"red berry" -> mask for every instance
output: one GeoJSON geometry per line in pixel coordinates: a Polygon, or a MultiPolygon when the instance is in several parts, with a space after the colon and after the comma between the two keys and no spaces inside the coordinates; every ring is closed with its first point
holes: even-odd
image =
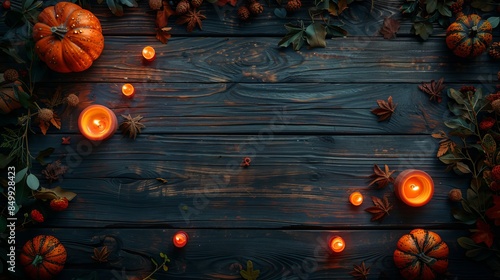
{"type": "Polygon", "coordinates": [[[5,0],[2,4],[2,7],[5,9],[10,9],[11,3],[9,0],[5,0]]]}
{"type": "Polygon", "coordinates": [[[69,202],[67,198],[65,197],[61,197],[63,198],[58,198],[51,200],[50,204],[50,208],[54,211],[61,211],[65,210],[68,206],[69,202]]]}

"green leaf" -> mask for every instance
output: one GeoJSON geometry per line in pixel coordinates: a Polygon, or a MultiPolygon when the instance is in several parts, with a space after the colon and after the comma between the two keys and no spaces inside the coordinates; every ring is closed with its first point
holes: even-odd
{"type": "Polygon", "coordinates": [[[458,162],[459,162],[464,159],[463,158],[450,153],[449,153],[439,157],[439,159],[440,161],[446,164],[452,164],[458,162]]]}
{"type": "Polygon", "coordinates": [[[459,169],[457,170],[464,174],[468,174],[472,172],[471,171],[470,169],[465,163],[461,162],[457,162],[456,164],[456,168],[459,169]]]}
{"type": "Polygon", "coordinates": [[[461,93],[458,91],[452,88],[451,87],[448,91],[448,96],[454,100],[459,104],[464,105],[466,102],[463,98],[461,93]]]}
{"type": "Polygon", "coordinates": [[[36,107],[33,102],[31,96],[27,93],[21,90],[16,86],[13,87],[13,88],[20,104],[25,108],[36,108],[36,107]]]}
{"type": "Polygon", "coordinates": [[[106,0],[108,7],[114,15],[119,16],[123,16],[123,7],[119,4],[114,1],[116,0],[106,0]]]}
{"type": "Polygon", "coordinates": [[[159,255],[162,259],[163,258],[165,257],[165,254],[162,252],[160,252],[159,255]]]}
{"type": "Polygon", "coordinates": [[[275,16],[282,19],[286,18],[287,12],[285,8],[275,8],[274,11],[275,16]]]}
{"type": "Polygon", "coordinates": [[[413,28],[416,35],[420,36],[423,40],[427,40],[429,37],[433,32],[433,28],[432,23],[428,22],[416,22],[413,24],[413,28]]]}
{"type": "Polygon", "coordinates": [[[500,18],[498,17],[490,17],[486,20],[491,24],[492,28],[496,28],[499,24],[500,22],[500,18]]]}
{"type": "Polygon", "coordinates": [[[29,174],[27,177],[26,182],[27,186],[31,189],[33,190],[37,190],[39,188],[40,184],[38,178],[33,174],[29,174]]]}
{"type": "Polygon", "coordinates": [[[283,47],[287,47],[291,44],[293,45],[293,49],[297,51],[301,48],[304,43],[305,39],[304,38],[304,30],[301,28],[297,28],[294,26],[289,25],[285,25],[285,26],[289,32],[290,33],[286,34],[284,38],[282,38],[278,44],[278,46],[283,47]]]}
{"type": "Polygon", "coordinates": [[[332,25],[333,24],[328,24],[326,27],[327,34],[334,37],[343,37],[348,35],[348,32],[344,29],[338,26],[332,25]]]}
{"type": "Polygon", "coordinates": [[[452,129],[457,129],[462,128],[471,132],[474,133],[474,125],[470,123],[468,123],[463,119],[457,118],[455,118],[448,121],[445,121],[444,124],[448,127],[452,129]]]}
{"type": "Polygon", "coordinates": [[[151,262],[156,266],[154,267],[158,267],[158,264],[154,258],[151,258],[151,262]]]}
{"type": "Polygon", "coordinates": [[[481,143],[484,150],[487,154],[493,154],[496,150],[497,147],[495,139],[490,134],[486,134],[483,138],[481,143]]]}
{"type": "Polygon", "coordinates": [[[459,237],[457,240],[458,244],[463,248],[467,250],[474,249],[478,247],[472,239],[467,237],[459,237]]]}
{"type": "Polygon", "coordinates": [[[49,156],[53,153],[55,149],[51,147],[48,148],[39,152],[36,157],[35,159],[43,166],[46,165],[44,159],[49,156]]]}
{"type": "Polygon", "coordinates": [[[316,47],[326,47],[326,43],[325,39],[326,35],[326,29],[324,25],[320,23],[316,22],[311,24],[306,28],[305,32],[308,44],[313,48],[316,47]]]}
{"type": "Polygon", "coordinates": [[[164,264],[163,265],[163,269],[166,273],[168,270],[168,266],[164,264]]]}
{"type": "Polygon", "coordinates": [[[134,0],[120,0],[120,3],[125,5],[129,7],[138,7],[138,3],[134,0]]]}
{"type": "Polygon", "coordinates": [[[476,216],[473,215],[464,211],[464,210],[456,208],[452,208],[451,212],[454,218],[467,225],[472,225],[476,223],[476,216]]]}
{"type": "Polygon", "coordinates": [[[34,3],[35,0],[24,0],[23,8],[24,10],[28,10],[30,6],[34,3]]]}
{"type": "Polygon", "coordinates": [[[411,14],[415,9],[418,3],[418,1],[414,1],[410,3],[407,3],[409,2],[403,4],[401,9],[403,14],[411,14]]]}
{"type": "Polygon", "coordinates": [[[15,181],[15,183],[18,183],[22,181],[25,177],[28,171],[28,167],[26,167],[20,170],[21,171],[16,172],[15,181]]]}
{"type": "Polygon", "coordinates": [[[452,17],[452,12],[448,6],[443,5],[439,5],[438,8],[439,13],[444,16],[447,17],[452,17]]]}
{"type": "Polygon", "coordinates": [[[436,10],[437,6],[437,0],[427,0],[426,3],[426,9],[427,13],[431,14],[432,13],[436,10]]]}

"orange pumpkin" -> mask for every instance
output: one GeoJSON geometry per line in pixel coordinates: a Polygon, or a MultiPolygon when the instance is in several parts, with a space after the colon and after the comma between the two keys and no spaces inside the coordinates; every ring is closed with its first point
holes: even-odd
{"type": "Polygon", "coordinates": [[[459,17],[447,28],[446,39],[446,43],[449,49],[451,49],[455,55],[464,58],[473,58],[478,56],[487,50],[493,39],[492,32],[492,25],[486,20],[482,20],[480,16],[473,14],[471,15],[464,15],[459,17]]]}
{"type": "Polygon", "coordinates": [[[65,248],[62,244],[56,237],[48,235],[38,235],[24,244],[20,256],[20,262],[28,276],[32,279],[44,280],[54,278],[63,269],[67,256],[65,248]]]}
{"type": "Polygon", "coordinates": [[[449,249],[446,243],[442,241],[439,235],[434,232],[421,229],[414,229],[408,234],[402,236],[397,243],[397,248],[394,252],[393,256],[395,264],[400,270],[402,276],[406,279],[412,279],[430,280],[435,279],[438,275],[446,272],[448,265],[448,261],[449,249]]]}
{"type": "Polygon", "coordinates": [[[89,68],[92,64],[100,55],[104,47],[104,39],[100,22],[97,17],[89,11],[84,9],[77,5],[69,2],[59,2],[54,6],[50,6],[44,9],[38,16],[38,22],[34,25],[33,32],[33,37],[36,44],[35,50],[41,60],[45,62],[49,68],[57,72],[65,73],[72,72],[80,72],[89,68]]]}

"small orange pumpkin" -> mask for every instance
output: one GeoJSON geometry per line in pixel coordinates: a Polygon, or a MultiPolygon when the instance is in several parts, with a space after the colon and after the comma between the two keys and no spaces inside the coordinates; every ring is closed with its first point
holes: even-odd
{"type": "Polygon", "coordinates": [[[34,25],[33,32],[33,37],[36,44],[35,50],[41,60],[45,62],[49,68],[57,72],[65,73],[72,72],[80,72],[89,68],[92,64],[100,55],[104,47],[104,39],[100,22],[96,16],[89,11],[84,9],[77,5],[69,2],[59,2],[54,6],[50,6],[44,9],[38,16],[38,22],[34,25]]]}
{"type": "Polygon", "coordinates": [[[417,279],[426,280],[430,280],[435,279],[438,275],[446,272],[448,265],[449,248],[445,242],[441,240],[440,236],[434,232],[421,229],[414,229],[408,234],[402,236],[397,243],[397,248],[394,252],[393,256],[395,264],[400,270],[402,276],[406,279],[417,280],[417,279]]]}
{"type": "Polygon", "coordinates": [[[449,49],[451,49],[455,55],[464,58],[473,58],[478,56],[487,50],[493,39],[492,32],[492,25],[486,20],[482,20],[480,16],[473,14],[471,15],[464,15],[460,16],[447,28],[446,37],[446,43],[449,49]]]}
{"type": "Polygon", "coordinates": [[[38,235],[24,244],[20,256],[20,262],[28,276],[32,279],[42,280],[54,278],[64,267],[67,256],[66,249],[56,237],[49,235],[38,235]]]}

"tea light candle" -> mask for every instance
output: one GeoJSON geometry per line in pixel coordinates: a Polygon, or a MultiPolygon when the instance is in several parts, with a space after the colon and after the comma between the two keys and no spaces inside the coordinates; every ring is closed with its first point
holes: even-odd
{"type": "Polygon", "coordinates": [[[396,196],[409,206],[415,207],[419,207],[424,205],[428,203],[431,199],[433,195],[434,189],[434,184],[432,179],[429,174],[423,171],[419,170],[411,169],[407,169],[400,173],[397,177],[394,183],[396,196]]]}
{"type": "Polygon", "coordinates": [[[351,193],[349,197],[349,200],[352,205],[357,206],[361,205],[363,202],[363,197],[361,193],[357,191],[352,193],[351,193]]]}
{"type": "Polygon", "coordinates": [[[154,48],[150,46],[143,47],[142,54],[145,60],[149,61],[153,61],[154,60],[156,56],[155,54],[155,50],[154,48]]]}
{"type": "Polygon", "coordinates": [[[173,237],[173,243],[175,247],[180,248],[184,247],[187,243],[188,239],[188,236],[186,232],[182,231],[178,231],[173,237]]]}
{"type": "Polygon", "coordinates": [[[336,253],[342,252],[345,248],[345,241],[339,236],[335,236],[330,240],[330,244],[329,245],[331,250],[336,253]]]}
{"type": "Polygon", "coordinates": [[[108,108],[102,105],[90,105],[82,111],[79,117],[78,122],[80,132],[89,140],[104,140],[113,135],[117,128],[118,122],[115,114],[108,108]]]}
{"type": "Polygon", "coordinates": [[[122,86],[122,92],[124,96],[128,97],[132,97],[134,95],[135,91],[133,85],[127,83],[122,86]]]}

